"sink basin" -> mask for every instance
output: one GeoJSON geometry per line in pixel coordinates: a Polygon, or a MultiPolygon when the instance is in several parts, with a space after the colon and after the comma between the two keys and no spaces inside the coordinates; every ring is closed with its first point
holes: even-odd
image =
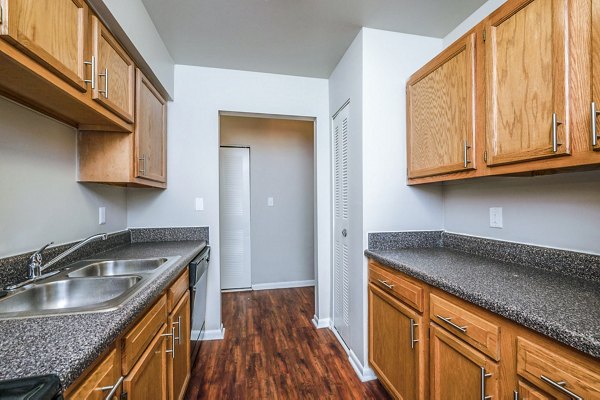
{"type": "Polygon", "coordinates": [[[121,276],[123,277],[97,278],[79,278],[59,280],[38,284],[0,300],[0,314],[13,314],[17,313],[22,316],[41,314],[46,314],[51,310],[70,311],[76,310],[81,311],[95,308],[100,304],[108,302],[126,293],[136,285],[142,278],[138,276],[121,276]]]}
{"type": "Polygon", "coordinates": [[[68,277],[82,277],[105,276],[112,276],[136,274],[140,273],[151,272],[163,265],[168,260],[165,258],[155,258],[151,259],[112,260],[94,262],[83,267],[72,271],[67,274],[68,277]]]}

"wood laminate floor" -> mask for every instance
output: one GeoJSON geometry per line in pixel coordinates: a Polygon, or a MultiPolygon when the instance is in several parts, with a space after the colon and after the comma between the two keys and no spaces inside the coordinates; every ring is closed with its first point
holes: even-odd
{"type": "Polygon", "coordinates": [[[225,293],[222,298],[223,320],[226,331],[224,340],[203,342],[191,377],[187,395],[189,399],[390,399],[378,381],[361,383],[348,361],[346,353],[329,329],[315,329],[311,321],[314,311],[314,288],[298,288],[262,291],[225,293]]]}

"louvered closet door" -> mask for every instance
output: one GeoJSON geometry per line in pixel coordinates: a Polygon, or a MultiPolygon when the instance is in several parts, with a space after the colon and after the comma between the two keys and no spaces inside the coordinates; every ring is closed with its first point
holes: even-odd
{"type": "Polygon", "coordinates": [[[350,307],[349,278],[349,250],[348,239],[350,234],[349,229],[349,178],[348,174],[349,162],[349,105],[346,105],[333,119],[334,196],[334,326],[340,336],[345,343],[349,343],[349,311],[350,307]]]}
{"type": "Polygon", "coordinates": [[[250,191],[249,148],[233,148],[221,147],[220,152],[220,235],[221,289],[228,289],[251,288],[250,216],[250,191]]]}

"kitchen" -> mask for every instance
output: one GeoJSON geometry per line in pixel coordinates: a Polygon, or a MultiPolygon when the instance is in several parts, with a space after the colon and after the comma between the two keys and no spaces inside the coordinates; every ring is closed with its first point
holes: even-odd
{"type": "MultiPolygon", "coordinates": [[[[1,101],[0,173],[3,183],[0,258],[2,288],[26,281],[34,252],[50,241],[57,242],[42,253],[41,267],[77,242],[103,231],[108,234],[48,268],[62,272],[6,293],[6,300],[53,282],[92,279],[107,280],[108,276],[78,277],[88,265],[74,264],[89,259],[168,260],[127,274],[125,300],[100,311],[52,310],[45,315],[0,315],[0,380],[55,373],[68,398],[103,398],[126,393],[129,398],[178,398],[215,393],[212,398],[328,397],[333,398],[600,398],[599,292],[597,225],[600,221],[596,124],[597,80],[597,1],[522,1],[392,2],[366,9],[360,1],[340,14],[337,1],[320,6],[256,1],[245,5],[190,2],[175,6],[159,1],[74,0],[48,1],[3,0],[0,37],[1,101]],[[223,251],[220,217],[220,119],[223,112],[250,117],[301,118],[314,121],[314,221],[313,234],[314,286],[221,294],[223,251]],[[315,376],[312,389],[282,383],[292,366],[265,391],[214,392],[202,367],[221,359],[243,332],[229,313],[235,304],[263,304],[262,296],[284,296],[289,293],[309,300],[301,316],[290,317],[316,345],[339,349],[325,357],[295,355],[300,377],[315,376]],[[189,357],[176,358],[191,341],[184,336],[200,331],[190,326],[188,266],[208,244],[212,250],[207,274],[204,339],[194,366],[189,357]],[[337,369],[348,386],[357,392],[345,391],[335,382],[337,369]],[[162,349],[160,357],[147,357],[156,346],[162,349]]],[[[212,384],[231,383],[234,375],[212,384]]]]}

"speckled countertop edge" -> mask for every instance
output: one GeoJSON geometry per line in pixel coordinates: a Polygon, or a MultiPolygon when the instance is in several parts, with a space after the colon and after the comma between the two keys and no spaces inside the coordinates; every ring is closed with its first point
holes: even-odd
{"type": "Polygon", "coordinates": [[[65,389],[72,384],[131,324],[140,314],[150,306],[187,265],[207,244],[203,241],[184,241],[180,242],[138,243],[122,246],[94,256],[94,258],[138,258],[162,256],[181,256],[166,272],[151,281],[145,289],[124,303],[116,311],[5,320],[0,320],[0,380],[51,373],[58,375],[65,389]]]}
{"type": "MultiPolygon", "coordinates": [[[[563,324],[556,324],[538,315],[531,315],[523,308],[519,308],[518,304],[512,305],[494,298],[486,297],[483,293],[471,290],[466,290],[457,283],[444,280],[428,272],[424,272],[410,265],[400,262],[396,259],[382,254],[382,250],[365,250],[364,255],[381,263],[447,292],[499,315],[547,336],[596,358],[600,358],[600,337],[594,338],[571,329],[563,324]]],[[[487,261],[482,257],[470,255],[477,258],[487,261]]],[[[453,252],[454,250],[443,249],[444,251],[453,252]]],[[[550,273],[541,270],[540,273],[550,273]]],[[[403,252],[400,248],[397,252],[403,252]]]]}

